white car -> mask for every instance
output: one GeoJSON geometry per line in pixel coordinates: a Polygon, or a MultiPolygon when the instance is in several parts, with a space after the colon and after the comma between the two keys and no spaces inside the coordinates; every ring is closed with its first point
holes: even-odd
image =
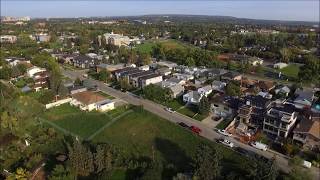
{"type": "Polygon", "coordinates": [[[227,132],[226,130],[222,130],[218,129],[217,132],[225,136],[231,137],[232,135],[232,134],[227,132]]]}
{"type": "Polygon", "coordinates": [[[172,108],[167,108],[169,107],[165,108],[165,110],[171,113],[173,113],[174,112],[172,108]]]}
{"type": "Polygon", "coordinates": [[[268,147],[267,145],[259,142],[253,142],[251,143],[250,144],[250,145],[256,148],[261,150],[266,151],[268,147]]]}
{"type": "Polygon", "coordinates": [[[223,144],[232,148],[234,147],[234,144],[228,140],[227,139],[223,139],[223,140],[218,141],[223,144]]]}
{"type": "Polygon", "coordinates": [[[305,161],[304,159],[302,166],[306,168],[311,168],[312,167],[312,163],[308,161],[305,161]]]}

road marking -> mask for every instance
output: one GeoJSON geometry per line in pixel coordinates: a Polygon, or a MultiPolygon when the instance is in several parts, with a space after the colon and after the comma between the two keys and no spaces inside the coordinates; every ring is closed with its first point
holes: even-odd
{"type": "Polygon", "coordinates": [[[88,141],[93,139],[94,137],[100,133],[105,129],[111,125],[116,121],[122,117],[132,112],[133,112],[133,110],[129,110],[125,112],[118,116],[114,118],[110,121],[107,123],[102,127],[87,138],[86,140],[88,140],[88,141]]]}

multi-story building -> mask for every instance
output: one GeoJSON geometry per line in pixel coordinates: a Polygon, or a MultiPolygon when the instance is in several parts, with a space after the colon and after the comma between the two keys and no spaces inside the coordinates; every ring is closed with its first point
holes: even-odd
{"type": "Polygon", "coordinates": [[[259,128],[262,128],[264,120],[264,116],[267,111],[271,105],[271,101],[268,99],[258,95],[254,96],[255,95],[250,95],[245,97],[245,104],[252,107],[252,110],[250,114],[249,124],[253,126],[255,126],[259,128]]]}
{"type": "Polygon", "coordinates": [[[276,104],[268,110],[265,116],[263,126],[263,131],[272,137],[277,138],[286,138],[293,128],[297,119],[297,117],[298,113],[295,111],[295,107],[293,105],[287,104],[276,104]]]}
{"type": "Polygon", "coordinates": [[[104,35],[106,42],[106,44],[110,44],[116,46],[128,46],[130,43],[130,38],[128,36],[124,36],[119,34],[115,34],[112,32],[110,33],[105,33],[104,35]]]}
{"type": "Polygon", "coordinates": [[[17,40],[17,36],[11,35],[1,35],[0,38],[0,43],[11,43],[12,44],[16,42],[17,40]]]}
{"type": "Polygon", "coordinates": [[[27,73],[28,77],[32,78],[34,81],[34,86],[33,88],[37,91],[39,91],[41,89],[48,89],[49,85],[49,74],[46,70],[45,68],[40,68],[35,66],[28,69],[27,68],[27,73]]]}
{"type": "Polygon", "coordinates": [[[162,75],[158,74],[149,74],[151,75],[144,76],[139,78],[140,87],[142,87],[142,88],[151,84],[155,84],[160,82],[163,81],[162,75]]]}

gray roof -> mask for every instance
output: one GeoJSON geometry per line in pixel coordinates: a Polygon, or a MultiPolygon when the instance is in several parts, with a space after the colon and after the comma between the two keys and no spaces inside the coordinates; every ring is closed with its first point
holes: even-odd
{"type": "Polygon", "coordinates": [[[299,95],[298,96],[295,100],[296,101],[302,100],[303,101],[305,100],[311,102],[313,101],[313,97],[314,93],[311,91],[306,90],[302,90],[298,89],[299,90],[296,90],[295,94],[299,95]]]}

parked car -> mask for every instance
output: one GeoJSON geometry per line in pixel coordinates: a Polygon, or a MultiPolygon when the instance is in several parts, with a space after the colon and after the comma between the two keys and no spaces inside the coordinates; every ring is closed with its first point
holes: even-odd
{"type": "Polygon", "coordinates": [[[226,130],[222,130],[218,129],[217,132],[225,136],[231,137],[232,135],[232,134],[227,132],[226,130]]]}
{"type": "Polygon", "coordinates": [[[214,117],[213,120],[215,121],[219,121],[223,119],[222,117],[218,116],[216,117],[214,117]]]}
{"type": "Polygon", "coordinates": [[[184,128],[190,128],[190,126],[189,126],[183,122],[181,122],[177,123],[177,124],[184,128]]]}
{"type": "Polygon", "coordinates": [[[171,108],[166,107],[165,110],[171,113],[173,113],[175,111],[171,108]]]}
{"type": "Polygon", "coordinates": [[[234,147],[234,144],[228,140],[226,139],[222,139],[218,141],[223,144],[232,148],[234,147]]]}
{"type": "Polygon", "coordinates": [[[190,129],[191,131],[197,134],[200,134],[201,133],[201,129],[200,128],[195,126],[191,126],[190,129]]]}
{"type": "Polygon", "coordinates": [[[254,142],[250,143],[250,145],[256,148],[261,150],[266,151],[268,147],[266,146],[268,145],[258,142],[254,142]]]}

